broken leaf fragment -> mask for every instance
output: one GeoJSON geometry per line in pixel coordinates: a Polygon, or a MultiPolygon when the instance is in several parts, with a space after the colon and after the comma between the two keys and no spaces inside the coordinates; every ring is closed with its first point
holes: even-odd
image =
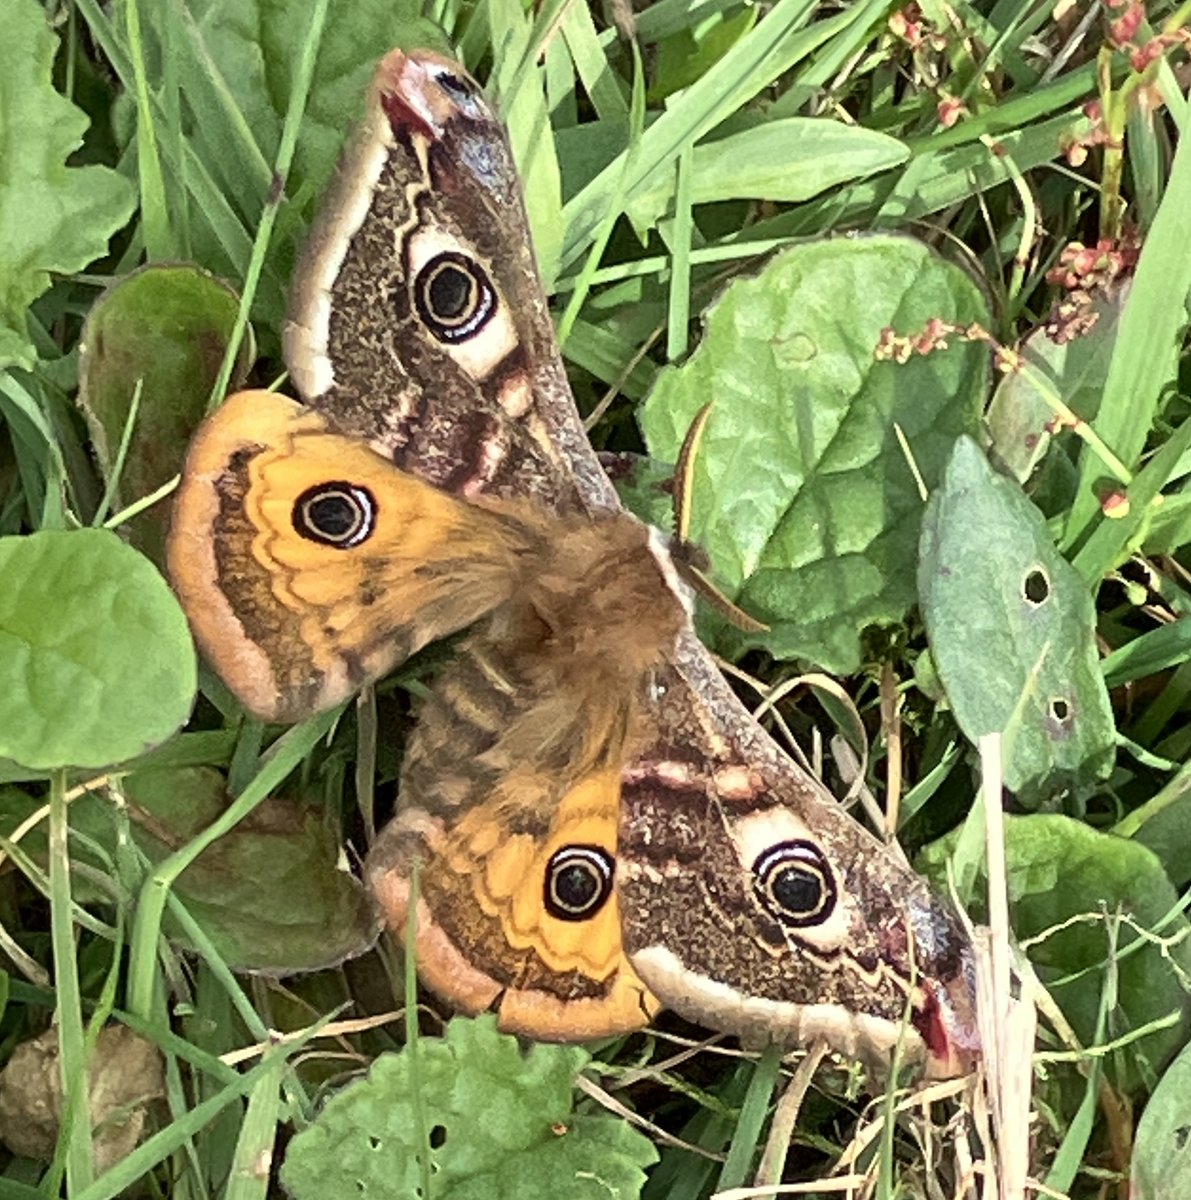
{"type": "MultiPolygon", "coordinates": [[[[152,1101],[164,1095],[164,1068],[161,1054],[156,1045],[122,1025],[110,1024],[100,1031],[88,1065],[88,1097],[93,1131],[93,1151],[97,1170],[102,1173],[132,1152],[143,1137],[152,1101]]],[[[0,1138],[13,1153],[40,1160],[52,1159],[58,1141],[63,1103],[59,1057],[58,1031],[56,1027],[16,1047],[0,1076],[0,1138]]]]}

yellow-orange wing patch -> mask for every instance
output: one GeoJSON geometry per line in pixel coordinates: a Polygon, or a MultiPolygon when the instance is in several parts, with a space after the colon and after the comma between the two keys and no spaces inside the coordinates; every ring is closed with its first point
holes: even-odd
{"type": "Polygon", "coordinates": [[[520,557],[541,541],[534,524],[516,506],[474,505],[439,490],[400,470],[361,441],[332,432],[323,416],[273,392],[243,392],[232,397],[200,427],[191,445],[174,505],[167,555],[169,572],[204,655],[245,706],[266,719],[293,721],[346,699],[359,685],[382,675],[425,644],[467,626],[501,603],[515,589],[520,557]]]}
{"type": "MultiPolygon", "coordinates": [[[[521,808],[515,780],[505,781],[502,797],[469,807],[452,829],[422,808],[407,807],[383,832],[369,861],[369,877],[392,930],[403,932],[411,899],[411,864],[420,860],[416,954],[421,980],[451,1005],[466,1012],[496,1010],[502,1029],[545,1040],[584,1040],[627,1032],[645,1026],[659,1006],[624,958],[614,880],[620,773],[607,769],[578,781],[544,817],[535,801],[521,808]]],[[[537,797],[541,789],[531,781],[526,790],[537,797]]]]}

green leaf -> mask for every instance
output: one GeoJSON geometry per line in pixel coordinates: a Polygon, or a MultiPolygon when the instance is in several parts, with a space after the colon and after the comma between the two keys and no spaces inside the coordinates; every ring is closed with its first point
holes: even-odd
{"type": "MultiPolygon", "coordinates": [[[[105,477],[110,482],[138,383],[141,387],[139,408],[127,456],[121,469],[117,498],[125,504],[150,494],[180,471],[190,435],[203,417],[236,319],[239,299],[228,285],[193,265],[151,265],[131,274],[104,293],[91,308],[82,337],[79,397],[105,477]]],[[[138,547],[160,562],[168,514],[163,505],[134,517],[130,531],[138,547]]],[[[231,383],[233,390],[243,380],[253,356],[250,338],[243,345],[231,383]]]]}
{"type": "Polygon", "coordinates": [[[733,13],[714,12],[660,40],[653,55],[652,68],[653,80],[646,97],[651,105],[658,105],[671,95],[697,82],[757,21],[757,9],[750,4],[733,13]]]}
{"type": "MultiPolygon", "coordinates": [[[[378,59],[396,44],[408,48],[429,45],[447,52],[449,48],[435,26],[420,17],[421,5],[414,0],[332,0],[320,45],[318,61],[294,163],[293,178],[318,192],[327,183],[347,132],[362,112],[364,94],[378,59]]],[[[205,10],[204,39],[216,60],[231,67],[225,79],[270,163],[280,140],[281,124],[307,31],[304,9],[297,9],[287,0],[248,0],[231,8],[212,1],[196,6],[205,10]]]]}
{"type": "MultiPolygon", "coordinates": [[[[1187,1038],[1186,992],[1179,977],[1191,974],[1191,924],[1177,911],[1178,897],[1156,857],[1144,847],[1056,813],[1006,817],[1007,880],[1013,929],[1021,941],[1053,931],[1028,947],[1028,956],[1085,1045],[1091,1042],[1110,968],[1116,974],[1117,1006],[1109,1015],[1107,1035],[1112,1039],[1177,1013],[1178,1021],[1131,1044],[1108,1064],[1121,1087],[1134,1087],[1146,1075],[1155,1074],[1168,1055],[1187,1038]],[[1124,924],[1113,952],[1105,921],[1119,912],[1133,919],[1142,930],[1159,932],[1162,940],[1145,940],[1124,924]]],[[[947,859],[960,832],[956,831],[925,849],[918,864],[934,878],[945,878],[947,859]]]]}
{"type": "MultiPolygon", "coordinates": [[[[172,888],[223,961],[234,968],[274,974],[305,972],[332,966],[363,952],[375,942],[377,928],[372,903],[359,880],[341,862],[341,838],[327,817],[326,805],[272,796],[206,850],[180,875],[172,888]]],[[[87,837],[98,852],[91,856],[83,846],[73,852],[105,869],[119,853],[119,839],[129,827],[137,845],[154,866],[209,826],[229,805],[224,773],[208,767],[138,768],[124,779],[128,825],[116,820],[110,802],[93,795],[82,796],[71,805],[71,830],[87,837]]],[[[23,789],[0,787],[0,833],[7,837],[45,801],[23,789]]],[[[41,822],[22,839],[21,847],[43,869],[47,860],[46,825],[41,822]]],[[[82,875],[72,893],[81,902],[111,895],[82,875]]],[[[167,757],[184,737],[174,740],[160,757],[167,757]]],[[[186,934],[173,927],[170,934],[186,943],[186,934]]]]}
{"type": "Polygon", "coordinates": [[[811,21],[817,7],[808,0],[778,0],[765,17],[731,46],[698,81],[671,98],[664,112],[647,127],[630,161],[619,159],[610,163],[577,194],[569,199],[563,211],[565,233],[561,256],[564,268],[586,253],[611,208],[632,198],[658,176],[672,172],[680,154],[690,145],[695,144],[790,69],[802,63],[834,35],[848,37],[849,25],[867,31],[876,15],[876,5],[852,4],[825,20],[811,21]]]}
{"type": "Polygon", "coordinates": [[[32,367],[37,355],[27,333],[26,314],[29,305],[51,286],[50,272],[77,272],[106,253],[109,236],[127,222],[136,201],[129,181],[104,166],[66,167],[66,160],[81,144],[88,117],[54,89],[51,80],[58,39],[49,31],[43,6],[32,0],[0,0],[0,172],[0,366],[32,367]]]}
{"type": "MultiPolygon", "coordinates": [[[[905,144],[886,134],[828,119],[793,117],[761,124],[696,147],[693,153],[693,181],[691,202],[697,204],[736,199],[802,202],[827,190],[899,165],[910,156],[905,144]]],[[[650,229],[670,210],[675,194],[675,177],[655,177],[648,188],[634,196],[627,212],[638,229],[650,229]]]]}
{"type": "Polygon", "coordinates": [[[1191,1060],[1191,1046],[1185,1048],[1168,1068],[1147,1102],[1137,1128],[1131,1163],[1131,1200],[1182,1200],[1191,1194],[1191,1060]]]}
{"type": "Polygon", "coordinates": [[[72,531],[48,531],[0,540],[0,646],[0,754],[31,768],[99,767],[134,757],[169,737],[189,716],[196,688],[195,652],[184,616],[167,584],[151,563],[109,531],[88,529],[72,531]]]}
{"type": "Polygon", "coordinates": [[[1184,420],[1147,459],[1144,466],[1134,475],[1124,494],[1126,503],[1115,518],[1100,521],[1072,559],[1072,564],[1092,587],[1147,539],[1153,517],[1165,506],[1160,497],[1161,490],[1171,481],[1191,447],[1191,421],[1184,420]]]}
{"type": "Polygon", "coordinates": [[[1087,585],[1056,549],[1041,514],[1013,481],[996,473],[975,441],[965,437],[957,443],[940,487],[932,494],[923,525],[919,572],[921,603],[931,652],[961,729],[972,742],[987,733],[1004,733],[1005,785],[1030,807],[1063,789],[1085,789],[1110,771],[1114,753],[1114,720],[1095,649],[1095,608],[1087,585]]]}
{"type": "MultiPolygon", "coordinates": [[[[1191,256],[1185,252],[1191,236],[1191,144],[1180,138],[1166,181],[1161,205],[1144,241],[1133,284],[1121,315],[1101,404],[1093,425],[1101,439],[1131,471],[1137,467],[1155,419],[1178,377],[1179,350],[1187,329],[1186,303],[1191,287],[1191,256]]],[[[1079,489],[1066,521],[1064,549],[1075,546],[1097,520],[1102,520],[1099,486],[1107,471],[1092,447],[1085,445],[1081,454],[1079,489]]]]}
{"type": "MultiPolygon", "coordinates": [[[[363,951],[376,939],[372,905],[359,880],[339,865],[340,841],[326,819],[325,807],[271,797],[203,853],[180,876],[174,889],[229,966],[276,973],[308,971],[336,964],[363,951]]],[[[135,838],[154,864],[207,827],[228,805],[224,776],[210,768],[137,771],[126,780],[126,793],[133,806],[135,838]]]]}
{"type": "Polygon", "coordinates": [[[664,370],[640,414],[646,441],[654,457],[673,462],[695,412],[710,399],[714,408],[696,459],[692,535],[710,554],[717,582],[750,614],[772,626],[760,637],[721,631],[717,640],[726,653],[757,644],[779,658],[804,658],[839,674],[853,671],[861,662],[860,635],[869,624],[900,621],[915,600],[914,557],[923,506],[913,472],[896,436],[899,427],[928,486],[935,482],[958,434],[975,428],[987,378],[987,354],[966,341],[900,365],[874,357],[883,328],[914,333],[935,317],[964,326],[988,317],[982,297],[966,275],[911,239],[883,236],[804,244],[774,257],[757,276],[734,281],[707,313],[702,343],[684,366],[664,370]]]}
{"type": "Polygon", "coordinates": [[[411,1048],[377,1059],[365,1080],[348,1086],[329,1101],[316,1122],[292,1140],[280,1177],[295,1200],[316,1200],[337,1195],[403,1200],[421,1197],[422,1154],[428,1155],[437,1200],[601,1200],[634,1200],[645,1180],[643,1168],[657,1159],[652,1144],[626,1123],[610,1116],[573,1113],[573,1080],[589,1057],[581,1048],[538,1044],[523,1053],[516,1039],[496,1032],[494,1017],[455,1018],[448,1024],[445,1037],[419,1039],[416,1068],[411,1065],[411,1048]],[[429,1133],[430,1149],[420,1145],[419,1126],[429,1133]]]}

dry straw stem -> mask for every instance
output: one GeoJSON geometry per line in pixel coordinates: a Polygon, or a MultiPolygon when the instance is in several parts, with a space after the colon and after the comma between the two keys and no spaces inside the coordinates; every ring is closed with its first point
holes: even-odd
{"type": "MultiPolygon", "coordinates": [[[[738,676],[749,681],[763,697],[762,703],[751,713],[758,722],[768,713],[773,713],[785,733],[790,736],[784,722],[780,722],[777,706],[787,695],[804,686],[828,696],[837,703],[848,718],[849,745],[861,748],[847,793],[839,802],[849,808],[858,797],[864,800],[866,796],[865,780],[868,766],[869,754],[867,733],[859,713],[850,695],[835,679],[823,673],[811,672],[781,681],[776,687],[767,688],[746,676],[738,676]]],[[[884,827],[884,815],[868,793],[867,798],[873,805],[865,804],[866,810],[878,827],[884,827]]]]}
{"type": "Polygon", "coordinates": [[[318,1029],[318,1038],[342,1038],[368,1031],[402,1020],[404,1016],[404,1009],[399,1009],[374,1016],[332,1022],[319,1026],[317,1022],[309,1027],[292,1031],[269,1030],[269,1040],[242,1047],[219,1056],[221,1061],[227,1065],[234,1066],[261,1056],[274,1046],[281,1044],[301,1042],[310,1038],[313,1029],[318,1029]]]}
{"type": "MultiPolygon", "coordinates": [[[[898,1121],[903,1118],[925,1148],[933,1146],[936,1140],[931,1134],[930,1105],[963,1097],[971,1091],[971,1080],[962,1078],[933,1082],[896,1096],[890,1112],[885,1096],[874,1097],[870,1106],[873,1116],[860,1125],[838,1159],[837,1169],[852,1170],[861,1162],[868,1162],[864,1175],[851,1174],[845,1177],[858,1181],[858,1187],[848,1196],[866,1199],[878,1195],[881,1153],[873,1153],[872,1147],[884,1134],[887,1115],[898,1121]]],[[[959,1161],[949,1175],[965,1181],[971,1173],[966,1167],[965,1142],[969,1121],[963,1107],[949,1126],[953,1131],[946,1141],[959,1161]]],[[[953,1194],[966,1200],[975,1200],[970,1186],[957,1188],[953,1194]]],[[[940,1180],[930,1180],[930,1195],[943,1194],[940,1180]]],[[[942,1170],[934,1168],[940,1179],[945,1177],[942,1170]]]]}
{"type": "Polygon", "coordinates": [[[711,1200],[765,1200],[777,1196],[812,1196],[843,1194],[850,1198],[865,1181],[865,1177],[861,1175],[849,1175],[830,1179],[778,1185],[774,1187],[747,1187],[733,1188],[715,1193],[711,1200]]]}
{"type": "Polygon", "coordinates": [[[580,1073],[575,1080],[576,1087],[609,1111],[643,1130],[655,1141],[682,1149],[698,1156],[720,1162],[724,1161],[725,1155],[712,1153],[701,1147],[671,1134],[656,1124],[644,1118],[617,1099],[608,1091],[580,1073]]]}
{"type": "Polygon", "coordinates": [[[903,751],[901,713],[904,698],[891,665],[887,661],[882,668],[880,683],[880,710],[882,735],[887,751],[886,771],[885,829],[891,834],[898,829],[902,794],[903,751]]]}
{"type": "Polygon", "coordinates": [[[1032,999],[1013,997],[1002,792],[1003,780],[1001,734],[981,736],[979,745],[982,767],[982,794],[986,827],[989,929],[976,933],[978,1017],[983,1044],[986,1097],[991,1116],[995,1151],[987,1165],[983,1192],[987,1200],[1018,1200],[1025,1195],[1029,1180],[1029,1159],[1033,1050],[1037,1021],[1032,999]]]}

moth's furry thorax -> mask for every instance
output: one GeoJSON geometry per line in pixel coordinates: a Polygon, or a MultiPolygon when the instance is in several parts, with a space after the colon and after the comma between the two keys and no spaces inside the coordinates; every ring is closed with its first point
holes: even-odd
{"type": "Polygon", "coordinates": [[[670,651],[686,620],[686,608],[673,572],[667,571],[647,528],[633,518],[620,515],[599,519],[575,518],[552,522],[552,533],[539,562],[528,563],[522,586],[513,602],[508,631],[528,656],[549,658],[551,670],[571,677],[586,690],[604,685],[636,691],[635,684],[670,651]]]}

